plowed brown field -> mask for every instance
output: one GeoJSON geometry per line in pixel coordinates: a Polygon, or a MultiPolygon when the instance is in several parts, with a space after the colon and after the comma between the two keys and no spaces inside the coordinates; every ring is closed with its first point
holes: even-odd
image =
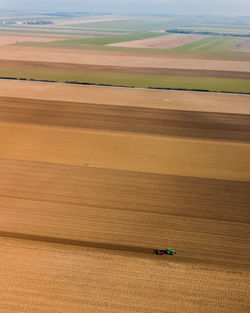
{"type": "Polygon", "coordinates": [[[20,82],[4,82],[0,88],[0,242],[1,246],[0,263],[0,313],[78,313],[82,312],[109,313],[177,313],[181,312],[194,313],[247,313],[249,308],[249,253],[250,159],[249,96],[214,95],[155,91],[83,87],[20,82]],[[152,249],[171,247],[178,251],[175,257],[160,257],[152,254],[152,249]],[[185,95],[195,109],[185,110],[185,95]],[[236,104],[238,112],[231,111],[236,104]],[[216,106],[209,105],[216,99],[216,106]],[[62,89],[68,96],[64,98],[62,89]]]}

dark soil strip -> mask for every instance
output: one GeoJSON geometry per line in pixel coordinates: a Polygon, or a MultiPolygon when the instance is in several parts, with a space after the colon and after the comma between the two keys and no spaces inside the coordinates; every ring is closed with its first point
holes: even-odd
{"type": "Polygon", "coordinates": [[[84,128],[102,130],[117,131],[182,137],[201,138],[215,139],[233,141],[250,142],[250,115],[188,111],[156,109],[122,106],[107,105],[54,101],[49,101],[29,99],[10,98],[0,97],[0,121],[17,122],[68,127],[84,128]]]}

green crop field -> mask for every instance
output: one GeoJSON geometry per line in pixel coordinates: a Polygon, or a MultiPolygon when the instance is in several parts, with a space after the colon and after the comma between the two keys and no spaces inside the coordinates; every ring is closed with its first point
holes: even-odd
{"type": "Polygon", "coordinates": [[[69,70],[36,68],[31,68],[27,67],[23,68],[13,67],[1,67],[0,69],[1,77],[7,77],[43,80],[48,80],[60,82],[74,82],[96,84],[103,84],[117,86],[122,86],[144,88],[165,88],[191,90],[203,90],[220,92],[250,93],[250,81],[248,80],[241,79],[194,77],[172,76],[145,74],[116,73],[106,72],[97,72],[69,70]]]}

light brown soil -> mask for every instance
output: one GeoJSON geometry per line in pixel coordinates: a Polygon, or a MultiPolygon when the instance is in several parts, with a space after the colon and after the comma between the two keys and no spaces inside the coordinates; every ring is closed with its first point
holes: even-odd
{"type": "Polygon", "coordinates": [[[0,54],[0,59],[5,60],[44,62],[68,63],[92,65],[113,66],[161,68],[195,70],[208,70],[225,71],[250,72],[250,61],[217,60],[209,59],[195,59],[183,57],[184,58],[175,58],[175,56],[153,57],[147,56],[119,54],[108,51],[107,53],[103,53],[103,51],[95,51],[95,52],[83,50],[59,49],[32,47],[6,47],[1,47],[0,54]]]}
{"type": "Polygon", "coordinates": [[[107,46],[121,47],[132,48],[140,48],[161,49],[169,49],[181,46],[190,43],[209,37],[209,36],[202,35],[186,34],[173,34],[154,38],[150,38],[141,40],[136,40],[132,41],[109,44],[107,46]]]}
{"type": "MultiPolygon", "coordinates": [[[[0,262],[1,281],[0,304],[0,313],[75,313],[84,312],[107,313],[163,313],[167,312],[204,313],[216,312],[225,313],[247,313],[249,300],[249,255],[250,157],[250,145],[246,139],[249,134],[249,116],[145,109],[147,91],[69,86],[80,88],[78,103],[27,100],[14,98],[0,98],[0,243],[1,247],[0,262]],[[152,255],[152,248],[175,248],[178,254],[172,257],[152,255]],[[95,99],[102,100],[120,103],[113,106],[93,104],[95,99]],[[118,91],[125,94],[119,98],[118,91]],[[136,109],[138,101],[142,106],[136,109]],[[87,104],[90,97],[92,104],[87,104]],[[120,106],[125,102],[128,106],[120,106]]],[[[20,82],[19,90],[1,80],[0,94],[5,92],[2,82],[14,93],[35,95],[39,98],[51,85],[20,82]]],[[[151,91],[153,97],[163,101],[162,95],[173,95],[159,91],[151,91]]],[[[224,106],[225,96],[217,98],[216,106],[224,106]]],[[[53,89],[46,97],[60,96],[53,89]]],[[[244,99],[249,97],[229,96],[233,99],[244,99]]],[[[69,97],[74,94],[71,89],[66,91],[69,97]]],[[[181,103],[186,101],[184,97],[177,100],[181,103]]],[[[170,102],[172,106],[178,106],[177,102],[170,102]]],[[[197,101],[196,94],[189,93],[197,101]]],[[[207,94],[199,94],[200,100],[207,94]]],[[[206,105],[216,98],[210,98],[206,105]]]]}
{"type": "MultiPolygon", "coordinates": [[[[57,41],[61,39],[55,38],[47,38],[40,35],[36,37],[30,37],[14,36],[9,36],[3,35],[5,36],[0,36],[0,46],[4,46],[16,43],[25,42],[48,42],[57,41]]],[[[34,36],[34,34],[32,35],[34,36]]]]}
{"type": "Polygon", "coordinates": [[[250,52],[250,39],[247,39],[241,43],[233,48],[232,50],[231,48],[231,51],[236,52],[250,52]]]}
{"type": "Polygon", "coordinates": [[[53,101],[64,101],[81,103],[100,104],[119,106],[140,107],[156,109],[181,110],[187,111],[210,112],[244,114],[250,114],[249,96],[241,95],[233,95],[209,93],[184,92],[153,90],[126,89],[106,87],[87,86],[60,84],[43,83],[35,82],[22,81],[0,80],[0,96],[53,101]]]}

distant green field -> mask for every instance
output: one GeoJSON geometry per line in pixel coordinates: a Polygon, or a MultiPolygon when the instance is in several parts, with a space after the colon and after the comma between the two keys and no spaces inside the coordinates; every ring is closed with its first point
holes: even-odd
{"type": "Polygon", "coordinates": [[[68,70],[61,70],[37,68],[0,67],[0,77],[10,77],[43,80],[50,80],[60,82],[65,82],[65,81],[96,84],[103,84],[117,86],[121,86],[145,88],[166,88],[173,89],[196,90],[204,90],[220,92],[250,93],[250,81],[242,79],[207,78],[203,77],[163,76],[165,75],[138,74],[117,73],[105,72],[95,72],[68,70]]]}

